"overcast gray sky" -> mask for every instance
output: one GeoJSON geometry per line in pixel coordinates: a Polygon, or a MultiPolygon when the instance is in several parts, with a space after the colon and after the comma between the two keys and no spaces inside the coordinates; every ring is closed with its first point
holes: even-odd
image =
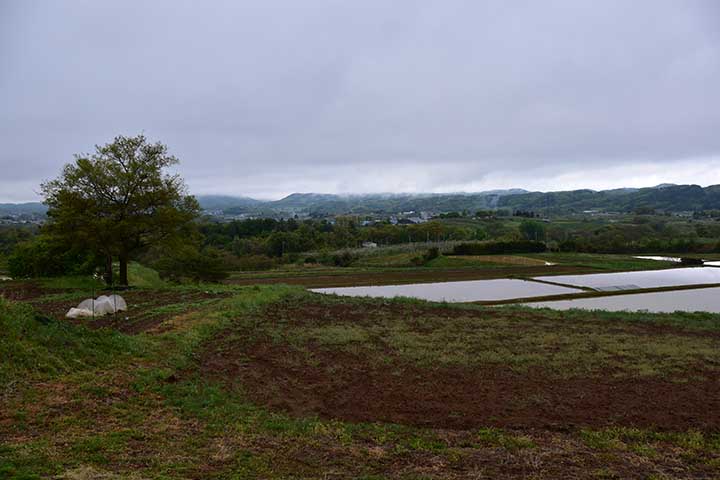
{"type": "Polygon", "coordinates": [[[275,198],[294,191],[335,193],[476,191],[511,187],[548,190],[654,185],[662,182],[720,184],[720,2],[713,0],[422,1],[374,0],[150,1],[70,1],[0,0],[0,201],[35,200],[39,182],[57,175],[63,164],[120,134],[145,133],[150,139],[164,141],[181,161],[179,168],[194,194],[219,193],[275,198]]]}

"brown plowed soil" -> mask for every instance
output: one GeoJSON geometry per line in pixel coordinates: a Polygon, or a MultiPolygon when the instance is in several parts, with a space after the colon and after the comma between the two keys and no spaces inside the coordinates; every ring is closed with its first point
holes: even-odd
{"type": "MultiPolygon", "coordinates": [[[[246,341],[230,340],[244,337],[243,332],[224,331],[210,343],[200,360],[202,373],[239,389],[256,403],[301,417],[310,415],[359,422],[380,421],[435,428],[468,429],[489,426],[508,428],[540,428],[560,431],[582,427],[632,426],[680,431],[690,429],[720,432],[720,379],[713,373],[695,369],[690,373],[695,378],[630,377],[610,371],[588,377],[559,377],[537,365],[522,373],[498,365],[466,366],[419,366],[389,351],[382,352],[389,361],[378,362],[369,351],[336,348],[308,343],[299,348],[261,337],[246,341]]],[[[373,322],[376,313],[337,303],[272,307],[263,313],[263,322],[281,319],[290,328],[308,322],[341,321],[357,325],[373,322]]],[[[637,324],[630,331],[645,335],[676,333],[680,335],[700,334],[665,326],[637,324]]],[[[433,316],[458,315],[458,310],[411,306],[412,317],[417,318],[424,309],[433,316]]],[[[492,309],[481,312],[467,311],[467,315],[492,315],[492,309]]],[[[404,307],[388,305],[389,310],[404,307]]],[[[416,328],[424,328],[420,320],[416,328]]]]}
{"type": "Polygon", "coordinates": [[[615,379],[611,377],[559,379],[545,374],[539,368],[523,373],[495,367],[472,369],[458,367],[428,369],[395,362],[385,368],[369,363],[365,357],[342,352],[312,348],[309,363],[306,356],[290,348],[262,341],[245,350],[226,350],[207,354],[203,361],[203,372],[219,379],[231,378],[254,402],[298,416],[314,415],[357,422],[380,421],[427,427],[465,429],[489,426],[512,428],[539,428],[560,430],[577,427],[602,427],[616,425],[677,430],[693,428],[708,431],[720,431],[720,379],[714,378],[700,382],[682,383],[659,379],[615,379]]]}

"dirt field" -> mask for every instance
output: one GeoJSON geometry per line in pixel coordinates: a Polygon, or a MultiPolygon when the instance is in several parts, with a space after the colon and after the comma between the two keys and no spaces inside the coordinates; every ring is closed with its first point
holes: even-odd
{"type": "MultiPolygon", "coordinates": [[[[283,302],[266,307],[257,317],[220,332],[205,348],[199,359],[201,375],[222,383],[266,408],[298,419],[318,416],[325,420],[364,424],[379,422],[423,428],[462,444],[476,445],[478,432],[494,432],[486,435],[509,435],[505,442],[532,442],[534,454],[542,457],[543,468],[483,455],[477,449],[455,465],[454,475],[463,478],[478,471],[510,478],[715,478],[720,464],[720,450],[712,450],[689,464],[677,457],[677,444],[665,440],[685,431],[714,438],[720,448],[720,332],[690,329],[675,325],[629,321],[621,315],[593,317],[569,322],[551,313],[483,308],[462,310],[399,302],[331,300],[317,297],[313,300],[283,302]],[[583,448],[597,440],[605,451],[610,443],[631,451],[632,440],[622,441],[622,431],[642,438],[653,437],[650,457],[601,454],[583,448]],[[592,435],[606,435],[589,432],[616,432],[607,445],[592,435]]],[[[393,464],[395,475],[404,468],[393,464]]]]}
{"type": "MultiPolygon", "coordinates": [[[[545,366],[542,357],[554,355],[550,348],[538,348],[538,358],[521,370],[496,362],[465,365],[457,362],[423,365],[394,348],[383,333],[383,317],[428,318],[454,317],[452,321],[477,322],[479,327],[488,316],[501,315],[496,312],[387,307],[384,312],[372,304],[310,304],[299,307],[288,305],[269,308],[262,313],[263,322],[284,326],[291,331],[282,334],[288,343],[278,342],[276,334],[239,345],[230,331],[221,332],[203,356],[203,372],[239,386],[259,403],[300,416],[314,415],[358,422],[379,421],[447,429],[468,429],[489,426],[505,428],[536,428],[563,430],[571,428],[620,426],[646,428],[720,430],[720,377],[717,363],[709,365],[690,361],[684,369],[674,364],[672,374],[640,376],[626,374],[619,356],[617,366],[607,364],[587,375],[574,375],[568,378],[545,366]],[[292,338],[303,338],[308,329],[323,329],[339,337],[324,342],[321,331],[302,345],[292,338]]],[[[661,343],[671,336],[710,339],[709,345],[720,350],[720,335],[685,331],[651,325],[640,325],[632,328],[619,324],[604,326],[620,339],[647,342],[657,338],[661,343]]],[[[498,335],[538,335],[537,323],[559,335],[566,327],[547,324],[542,316],[526,315],[514,328],[498,335]]],[[[402,335],[433,341],[427,323],[408,323],[402,335]]],[[[497,344],[508,350],[519,348],[521,343],[502,338],[497,344]]],[[[596,324],[586,327],[588,335],[599,328],[596,324]]],[[[422,343],[421,349],[433,347],[432,343],[422,343]]]]}

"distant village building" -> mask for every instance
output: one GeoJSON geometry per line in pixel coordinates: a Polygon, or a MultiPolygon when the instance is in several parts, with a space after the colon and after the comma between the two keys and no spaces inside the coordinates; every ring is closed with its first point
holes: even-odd
{"type": "Polygon", "coordinates": [[[377,248],[377,243],[369,241],[366,241],[362,243],[362,247],[365,248],[377,248]]]}

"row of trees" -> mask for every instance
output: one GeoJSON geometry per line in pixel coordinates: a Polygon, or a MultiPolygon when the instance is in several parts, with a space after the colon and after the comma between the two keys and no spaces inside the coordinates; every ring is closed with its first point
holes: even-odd
{"type": "Polygon", "coordinates": [[[384,224],[369,226],[360,226],[354,219],[340,217],[333,223],[323,220],[279,220],[265,219],[237,221],[226,223],[201,225],[200,230],[204,235],[208,244],[231,252],[238,256],[249,255],[266,255],[272,257],[282,257],[286,254],[360,247],[363,242],[371,242],[381,245],[391,245],[417,242],[459,240],[483,240],[488,236],[484,229],[458,227],[434,221],[415,225],[396,225],[384,224]]]}

